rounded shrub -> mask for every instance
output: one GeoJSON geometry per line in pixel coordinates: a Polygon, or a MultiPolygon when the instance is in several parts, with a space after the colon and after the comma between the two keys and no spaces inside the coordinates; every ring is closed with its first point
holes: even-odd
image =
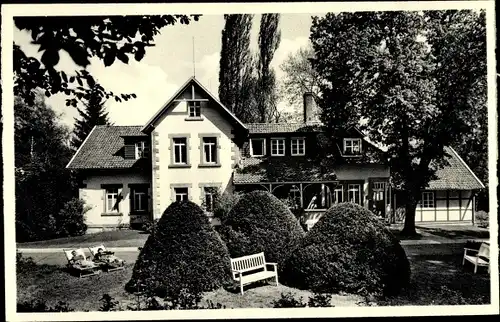
{"type": "Polygon", "coordinates": [[[278,270],[281,270],[286,259],[299,244],[305,233],[296,218],[285,205],[270,193],[262,191],[255,191],[243,195],[233,207],[224,221],[223,221],[219,231],[229,250],[231,257],[239,257],[264,252],[267,262],[278,262],[278,270]]]}
{"type": "Polygon", "coordinates": [[[351,203],[342,203],[331,207],[307,234],[296,251],[290,256],[285,265],[282,279],[286,280],[289,285],[302,289],[307,289],[317,292],[331,293],[340,291],[364,295],[372,294],[377,295],[393,295],[398,293],[400,289],[408,285],[410,277],[410,266],[404,250],[397,239],[372,212],[358,205],[351,203]]]}
{"type": "Polygon", "coordinates": [[[182,291],[187,291],[194,294],[217,289],[230,281],[230,261],[227,249],[220,237],[214,230],[202,209],[197,205],[189,201],[173,203],[167,208],[158,222],[156,228],[148,238],[138,257],[134,267],[131,279],[124,288],[129,292],[140,292],[152,294],[162,297],[177,296],[182,291]]]}

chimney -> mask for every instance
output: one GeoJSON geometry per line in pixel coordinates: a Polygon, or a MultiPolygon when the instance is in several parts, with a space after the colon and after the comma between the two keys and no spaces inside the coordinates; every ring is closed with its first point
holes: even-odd
{"type": "Polygon", "coordinates": [[[303,111],[304,123],[312,123],[316,121],[316,115],[315,117],[316,109],[316,105],[313,93],[311,92],[305,92],[303,96],[303,111]]]}

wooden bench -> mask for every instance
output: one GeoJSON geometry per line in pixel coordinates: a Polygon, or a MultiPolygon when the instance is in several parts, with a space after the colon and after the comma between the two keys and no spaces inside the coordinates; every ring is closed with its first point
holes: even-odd
{"type": "Polygon", "coordinates": [[[488,267],[488,273],[490,272],[490,268],[489,261],[490,248],[488,243],[483,242],[480,247],[479,250],[475,249],[464,248],[464,255],[462,265],[464,265],[466,260],[474,265],[474,273],[476,273],[479,266],[488,267]]]}
{"type": "Polygon", "coordinates": [[[275,277],[276,286],[278,286],[278,280],[277,263],[267,263],[263,252],[260,253],[231,259],[231,266],[233,278],[235,281],[239,282],[241,294],[244,294],[243,287],[254,282],[275,277]],[[268,266],[273,266],[275,270],[267,270],[268,266]]]}

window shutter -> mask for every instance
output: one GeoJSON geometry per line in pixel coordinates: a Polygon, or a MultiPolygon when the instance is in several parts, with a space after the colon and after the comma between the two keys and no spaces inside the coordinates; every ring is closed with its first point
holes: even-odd
{"type": "Polygon", "coordinates": [[[135,146],[133,145],[125,145],[124,148],[124,158],[127,159],[135,159],[135,146]]]}

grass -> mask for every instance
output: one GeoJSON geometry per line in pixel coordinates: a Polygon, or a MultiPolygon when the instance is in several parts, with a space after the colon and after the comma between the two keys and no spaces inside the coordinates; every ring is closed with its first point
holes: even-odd
{"type": "Polygon", "coordinates": [[[401,234],[402,225],[394,225],[390,227],[391,232],[398,238],[401,240],[411,240],[430,239],[440,241],[440,240],[459,239],[485,239],[489,238],[489,233],[488,229],[478,227],[469,225],[456,225],[447,224],[436,226],[437,225],[427,227],[422,225],[417,225],[416,229],[417,235],[413,236],[405,236],[401,234]]]}
{"type": "MultiPolygon", "coordinates": [[[[470,265],[462,266],[463,245],[421,245],[405,247],[412,269],[411,285],[397,297],[379,301],[377,305],[420,305],[473,304],[490,303],[490,285],[489,276],[484,268],[474,274],[470,265]]],[[[128,264],[126,270],[107,273],[80,279],[70,275],[63,269],[65,262],[64,254],[33,254],[34,262],[25,267],[20,267],[17,272],[18,302],[28,301],[35,298],[47,300],[47,305],[53,306],[59,301],[65,301],[71,307],[78,311],[97,311],[100,306],[99,301],[103,294],[107,293],[119,301],[122,308],[135,303],[135,299],[123,289],[130,278],[133,264],[139,252],[119,252],[118,256],[124,258],[128,264]]],[[[272,301],[279,299],[281,293],[292,292],[296,298],[302,297],[305,303],[312,294],[307,291],[298,290],[281,285],[253,285],[245,288],[244,296],[221,289],[206,293],[201,305],[206,304],[207,300],[224,305],[228,308],[253,308],[272,307],[272,301]]],[[[352,295],[334,295],[331,303],[337,307],[362,305],[360,297],[352,295]]]]}
{"type": "MultiPolygon", "coordinates": [[[[41,264],[36,258],[34,262],[18,266],[17,279],[17,303],[43,298],[48,306],[53,306],[60,301],[64,301],[76,311],[97,311],[100,306],[100,300],[103,294],[107,293],[120,303],[121,309],[126,309],[128,305],[135,305],[135,298],[124,290],[124,286],[130,278],[132,273],[133,263],[128,261],[127,268],[123,271],[116,271],[83,278],[71,276],[65,269],[63,265],[41,264]]],[[[206,293],[202,301],[201,305],[207,304],[207,300],[224,305],[228,308],[253,308],[272,307],[272,302],[280,297],[281,292],[293,292],[298,299],[301,295],[306,302],[312,292],[297,290],[281,285],[277,287],[273,285],[265,285],[261,286],[253,285],[245,288],[245,292],[243,296],[238,293],[229,292],[223,289],[206,293]]],[[[362,301],[361,297],[350,295],[334,295],[331,302],[336,306],[355,306],[362,301]]],[[[48,260],[56,260],[55,255],[48,260]]],[[[119,256],[127,259],[121,252],[119,256]]]]}
{"type": "Polygon", "coordinates": [[[93,234],[89,234],[73,237],[67,237],[41,241],[17,243],[17,248],[60,248],[83,247],[91,246],[97,244],[104,243],[106,247],[136,247],[143,246],[149,235],[148,234],[138,230],[123,229],[121,230],[107,231],[93,234]]]}

